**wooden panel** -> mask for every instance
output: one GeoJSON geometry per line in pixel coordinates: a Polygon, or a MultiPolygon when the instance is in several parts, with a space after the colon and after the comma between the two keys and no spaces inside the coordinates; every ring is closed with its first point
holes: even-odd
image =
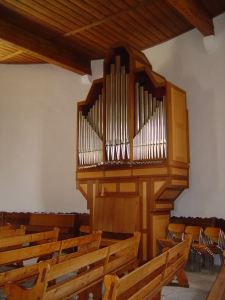
{"type": "Polygon", "coordinates": [[[87,194],[87,184],[80,184],[79,188],[82,189],[85,194],[87,194]]]}
{"type": "Polygon", "coordinates": [[[143,232],[142,237],[142,251],[143,249],[142,254],[142,260],[144,261],[148,260],[147,245],[148,244],[147,241],[147,234],[144,234],[143,232]]]}
{"type": "Polygon", "coordinates": [[[167,174],[167,168],[165,167],[161,168],[156,168],[140,169],[134,169],[133,171],[133,175],[145,175],[149,176],[150,175],[160,175],[167,174]]]}
{"type": "Polygon", "coordinates": [[[48,213],[50,214],[45,213],[41,214],[35,214],[35,213],[30,215],[30,220],[29,225],[50,226],[54,226],[58,227],[63,226],[61,227],[66,227],[68,226],[73,227],[74,223],[74,215],[72,214],[54,214],[48,213]]]}
{"type": "Polygon", "coordinates": [[[151,258],[155,257],[157,255],[158,247],[157,240],[161,238],[166,238],[167,234],[167,228],[170,221],[170,217],[169,213],[167,214],[158,214],[152,215],[151,222],[151,224],[154,224],[154,228],[152,228],[152,237],[151,241],[152,245],[151,249],[152,253],[151,254],[151,258]]]}
{"type": "Polygon", "coordinates": [[[163,194],[158,198],[161,199],[174,199],[179,195],[181,191],[179,190],[165,190],[163,194]]]}
{"type": "MultiPolygon", "coordinates": [[[[116,192],[116,187],[117,187],[116,183],[104,183],[103,182],[102,187],[105,193],[106,192],[116,192]]],[[[104,196],[104,193],[103,194],[104,196]]]]}
{"type": "Polygon", "coordinates": [[[172,180],[172,185],[177,185],[185,187],[189,186],[188,185],[188,181],[186,180],[172,180]]]}
{"type": "Polygon", "coordinates": [[[135,192],[136,190],[136,184],[135,182],[131,182],[129,183],[120,183],[120,192],[135,192]]]}
{"type": "Polygon", "coordinates": [[[131,176],[131,170],[117,170],[113,171],[105,171],[105,177],[118,177],[131,176]]]}
{"type": "Polygon", "coordinates": [[[147,229],[147,195],[146,186],[146,182],[143,182],[143,189],[142,204],[142,225],[143,229],[147,229]]]}
{"type": "Polygon", "coordinates": [[[112,232],[129,233],[134,233],[136,225],[137,211],[137,201],[136,197],[132,198],[131,197],[127,198],[101,197],[96,197],[95,202],[94,213],[94,217],[93,230],[99,230],[112,232]]]}
{"type": "Polygon", "coordinates": [[[174,161],[182,162],[184,163],[188,163],[188,149],[187,128],[186,101],[186,97],[185,93],[180,90],[176,89],[175,87],[171,87],[171,97],[172,120],[172,125],[173,147],[173,152],[172,157],[174,161]]]}
{"type": "Polygon", "coordinates": [[[155,208],[158,209],[165,210],[169,210],[173,209],[173,204],[171,203],[156,203],[155,208]]]}
{"type": "Polygon", "coordinates": [[[154,194],[158,192],[161,187],[165,184],[165,181],[157,181],[155,182],[154,183],[154,194]]]}
{"type": "Polygon", "coordinates": [[[188,170],[184,169],[174,168],[172,168],[171,173],[174,175],[188,176],[188,170]]]}
{"type": "Polygon", "coordinates": [[[88,171],[90,172],[77,172],[77,178],[79,179],[94,178],[102,178],[104,176],[104,172],[102,171],[96,172],[92,172],[88,171]]]}

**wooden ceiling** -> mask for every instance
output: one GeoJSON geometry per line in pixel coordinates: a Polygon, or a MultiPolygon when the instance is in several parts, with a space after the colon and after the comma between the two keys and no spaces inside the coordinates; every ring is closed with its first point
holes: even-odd
{"type": "Polygon", "coordinates": [[[123,41],[140,51],[164,42],[195,28],[196,28],[205,36],[214,34],[213,18],[225,11],[225,0],[0,0],[0,64],[30,64],[51,63],[79,74],[91,74],[91,60],[104,59],[110,46],[118,42],[123,41]]]}

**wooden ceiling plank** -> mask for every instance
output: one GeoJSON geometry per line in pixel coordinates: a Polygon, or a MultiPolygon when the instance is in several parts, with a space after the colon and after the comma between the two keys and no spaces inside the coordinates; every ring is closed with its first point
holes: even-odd
{"type": "Polygon", "coordinates": [[[160,2],[156,2],[155,4],[164,14],[170,18],[171,22],[173,22],[175,25],[177,27],[183,32],[190,30],[190,26],[191,24],[182,16],[173,9],[172,9],[170,5],[163,1],[158,1],[160,2]]]}
{"type": "Polygon", "coordinates": [[[145,18],[148,18],[153,23],[155,27],[165,34],[166,37],[169,38],[173,36],[173,32],[168,27],[163,24],[163,20],[162,20],[155,15],[154,12],[154,5],[149,5],[144,8],[146,9],[142,9],[142,10],[141,14],[145,16],[145,18]]]}
{"type": "Polygon", "coordinates": [[[46,13],[48,16],[50,11],[51,12],[56,16],[53,17],[57,20],[60,20],[61,23],[70,28],[70,26],[73,30],[75,26],[76,27],[84,26],[84,24],[85,23],[81,22],[75,18],[71,10],[67,9],[65,6],[55,1],[51,1],[51,2],[44,0],[35,0],[38,4],[42,5],[46,11],[46,13]]]}
{"type": "Polygon", "coordinates": [[[106,49],[108,48],[108,45],[112,45],[110,44],[118,42],[118,37],[116,38],[110,34],[111,35],[106,34],[105,30],[100,31],[102,30],[101,29],[98,25],[98,27],[90,29],[84,32],[87,33],[87,31],[90,36],[90,40],[91,39],[93,43],[98,42],[106,49]]]}
{"type": "Polygon", "coordinates": [[[166,1],[176,10],[185,18],[196,28],[205,36],[212,35],[214,35],[214,27],[212,18],[209,15],[196,0],[164,0],[166,1]]]}
{"type": "Polygon", "coordinates": [[[122,16],[121,16],[126,22],[131,24],[135,24],[135,27],[139,35],[141,35],[141,37],[144,42],[149,44],[149,48],[150,47],[154,44],[154,42],[158,40],[151,32],[151,31],[146,29],[143,25],[141,21],[141,17],[138,21],[136,17],[135,20],[130,14],[126,14],[122,16]]]}
{"type": "Polygon", "coordinates": [[[142,15],[142,11],[136,11],[134,12],[129,12],[129,14],[133,16],[134,19],[137,18],[138,22],[144,26],[150,33],[156,37],[157,41],[154,42],[160,42],[167,38],[168,37],[151,22],[152,20],[150,19],[148,14],[142,15]]]}
{"type": "MultiPolygon", "coordinates": [[[[54,1],[54,5],[59,7],[61,6],[65,7],[62,9],[67,13],[71,15],[76,21],[80,23],[79,27],[82,27],[88,24],[90,24],[91,21],[89,19],[93,16],[91,16],[77,7],[77,6],[73,4],[69,1],[61,0],[56,0],[58,1],[54,1]]],[[[51,2],[53,0],[47,0],[51,2]]]]}
{"type": "Polygon", "coordinates": [[[180,30],[179,27],[176,26],[175,23],[172,22],[172,17],[165,14],[154,4],[153,6],[152,4],[150,10],[153,15],[163,24],[163,26],[167,27],[172,33],[177,35],[178,34],[180,30]]]}
{"type": "Polygon", "coordinates": [[[2,39],[14,44],[21,50],[25,52],[33,55],[49,63],[52,63],[82,75],[87,74],[91,74],[90,63],[85,61],[84,57],[79,53],[71,52],[57,45],[31,33],[19,28],[12,25],[0,19],[0,35],[2,39]]]}
{"type": "Polygon", "coordinates": [[[91,33],[93,29],[95,31],[100,35],[101,35],[103,39],[107,39],[105,40],[110,44],[112,44],[118,42],[118,36],[114,36],[116,35],[110,33],[109,35],[108,32],[105,27],[104,25],[100,25],[95,28],[91,28],[90,31],[91,33]]]}
{"type": "Polygon", "coordinates": [[[118,41],[125,41],[129,44],[134,46],[136,48],[140,47],[140,48],[144,47],[144,45],[139,39],[139,38],[134,36],[132,32],[129,32],[121,26],[121,22],[115,20],[111,21],[110,21],[105,24],[106,25],[111,28],[112,33],[114,30],[118,35],[118,41]]]}
{"type": "Polygon", "coordinates": [[[146,1],[137,5],[133,7],[128,8],[118,12],[119,13],[112,14],[112,15],[102,19],[89,24],[76,30],[74,30],[63,35],[66,36],[73,35],[79,32],[83,31],[92,27],[94,27],[101,24],[106,23],[106,22],[116,18],[122,14],[123,14],[136,9],[139,7],[143,7],[148,4],[156,1],[158,0],[146,0],[146,1]]]}
{"type": "Polygon", "coordinates": [[[91,30],[87,30],[84,32],[80,33],[80,35],[82,35],[86,37],[90,48],[94,43],[95,45],[95,47],[101,51],[103,50],[104,51],[108,49],[109,48],[108,44],[109,45],[107,41],[102,38],[98,34],[97,35],[95,30],[94,29],[91,33],[91,30]]]}
{"type": "Polygon", "coordinates": [[[209,15],[213,18],[222,13],[225,11],[225,0],[215,0],[211,1],[207,0],[198,0],[201,5],[202,5],[209,15]]]}
{"type": "Polygon", "coordinates": [[[5,1],[13,6],[15,6],[21,10],[26,12],[26,14],[30,14],[31,16],[41,20],[65,32],[66,32],[72,28],[65,26],[59,22],[59,17],[57,20],[57,17],[50,11],[49,10],[47,14],[47,10],[45,9],[40,5],[39,5],[33,1],[22,0],[18,1],[12,0],[5,0],[5,1]]]}
{"type": "Polygon", "coordinates": [[[33,16],[32,16],[21,10],[17,9],[13,6],[9,4],[6,5],[4,1],[4,7],[1,3],[0,6],[0,19],[4,20],[7,22],[17,26],[18,23],[19,27],[24,29],[25,31],[29,27],[29,31],[33,33],[38,35],[41,31],[41,36],[46,39],[48,39],[63,33],[63,31],[54,27],[51,25],[39,19],[37,24],[37,20],[34,20],[33,16]]]}
{"type": "Polygon", "coordinates": [[[94,15],[97,19],[101,19],[107,17],[111,15],[116,12],[109,9],[110,8],[106,6],[101,4],[100,2],[91,0],[83,0],[82,2],[86,4],[86,6],[89,10],[89,13],[94,15]]]}

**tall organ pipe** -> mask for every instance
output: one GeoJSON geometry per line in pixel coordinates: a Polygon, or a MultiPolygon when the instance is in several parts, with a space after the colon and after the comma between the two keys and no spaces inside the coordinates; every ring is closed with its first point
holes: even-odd
{"type": "Polygon", "coordinates": [[[144,91],[144,87],[139,84],[140,83],[135,83],[135,135],[133,141],[133,156],[134,160],[142,160],[151,159],[166,158],[167,156],[166,126],[166,106],[165,95],[162,100],[158,100],[146,91],[144,91]]]}

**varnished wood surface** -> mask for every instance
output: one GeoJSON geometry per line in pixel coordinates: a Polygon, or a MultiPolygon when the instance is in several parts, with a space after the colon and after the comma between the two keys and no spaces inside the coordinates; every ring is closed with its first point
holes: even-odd
{"type": "MultiPolygon", "coordinates": [[[[8,251],[0,253],[0,258],[1,264],[11,264],[16,262],[19,260],[28,261],[33,258],[41,259],[39,258],[42,257],[42,260],[47,259],[47,262],[51,265],[65,261],[88,253],[98,249],[100,244],[102,232],[97,233],[70,239],[62,241],[52,242],[45,244],[23,248],[15,250],[8,251]],[[77,251],[69,253],[64,252],[71,248],[77,251]],[[55,255],[53,259],[54,253],[55,255]]],[[[33,263],[32,265],[28,264],[24,267],[17,269],[0,273],[0,287],[3,287],[9,281],[17,282],[18,283],[25,282],[29,280],[38,276],[38,263],[33,263]]]]}
{"type": "Polygon", "coordinates": [[[191,240],[191,236],[187,234],[186,240],[141,266],[135,270],[119,279],[116,275],[107,275],[105,278],[104,283],[106,287],[106,291],[102,300],[108,300],[106,299],[115,300],[115,299],[122,300],[151,299],[155,296],[157,297],[153,299],[161,299],[161,289],[173,279],[175,275],[177,275],[178,281],[182,286],[188,286],[188,280],[184,271],[184,269],[188,256],[191,240]]]}
{"type": "MultiPolygon", "coordinates": [[[[225,264],[223,264],[223,265],[218,273],[217,277],[207,297],[207,300],[225,300],[225,284],[224,286],[225,278],[225,264]]],[[[225,250],[223,253],[223,257],[225,257],[225,250]]]]}
{"type": "Polygon", "coordinates": [[[169,40],[196,27],[204,36],[214,34],[213,21],[214,17],[225,11],[224,1],[216,0],[199,1],[195,0],[171,1],[172,0],[119,1],[53,1],[30,0],[22,1],[2,0],[0,4],[0,33],[1,37],[0,48],[0,63],[15,64],[52,63],[80,74],[91,74],[90,61],[104,58],[111,45],[120,41],[124,41],[140,51],[169,40]]]}
{"type": "Polygon", "coordinates": [[[79,257],[68,260],[61,263],[50,266],[47,262],[41,262],[38,267],[39,271],[38,279],[34,287],[28,290],[12,283],[6,283],[4,290],[7,295],[9,300],[18,299],[24,300],[43,299],[65,299],[79,293],[98,282],[103,280],[103,278],[107,273],[119,271],[121,269],[124,271],[133,267],[136,266],[138,249],[140,237],[140,233],[136,232],[134,237],[120,242],[111,246],[85,254],[79,257]],[[85,269],[89,266],[88,270],[78,274],[56,284],[51,285],[51,287],[47,288],[47,282],[48,282],[77,270],[81,270],[85,269]]]}

